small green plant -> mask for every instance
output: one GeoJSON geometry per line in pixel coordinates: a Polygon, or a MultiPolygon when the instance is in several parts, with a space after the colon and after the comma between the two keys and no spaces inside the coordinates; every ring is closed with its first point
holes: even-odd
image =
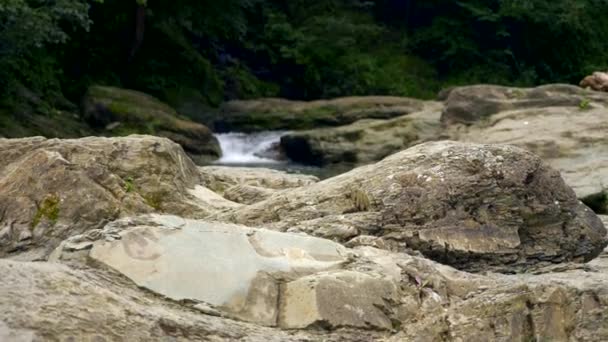
{"type": "Polygon", "coordinates": [[[39,206],[31,224],[32,228],[34,228],[45,218],[50,222],[51,226],[54,226],[58,220],[60,208],[59,209],[60,199],[57,195],[53,194],[54,195],[47,195],[39,206]]]}
{"type": "Polygon", "coordinates": [[[134,181],[132,177],[127,177],[124,181],[124,190],[125,192],[130,193],[134,191],[135,189],[134,181]]]}
{"type": "Polygon", "coordinates": [[[591,101],[589,99],[585,98],[579,102],[579,109],[584,110],[589,109],[591,101]]]}

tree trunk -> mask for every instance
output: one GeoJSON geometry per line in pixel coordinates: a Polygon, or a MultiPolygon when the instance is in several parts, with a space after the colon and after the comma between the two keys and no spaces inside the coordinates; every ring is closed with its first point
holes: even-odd
{"type": "Polygon", "coordinates": [[[146,10],[146,6],[141,4],[137,4],[135,15],[135,33],[133,43],[130,50],[129,57],[129,62],[131,62],[140,48],[144,38],[145,24],[146,10]]]}

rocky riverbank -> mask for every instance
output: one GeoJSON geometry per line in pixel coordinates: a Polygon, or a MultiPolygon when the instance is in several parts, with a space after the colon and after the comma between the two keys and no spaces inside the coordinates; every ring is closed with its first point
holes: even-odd
{"type": "MultiPolygon", "coordinates": [[[[578,197],[598,212],[608,213],[608,196],[606,189],[608,178],[608,93],[587,90],[575,86],[555,84],[532,88],[514,88],[486,85],[479,85],[455,88],[442,92],[439,97],[440,102],[428,101],[420,105],[421,110],[388,119],[368,119],[341,126],[294,132],[283,137],[280,143],[286,155],[301,163],[323,166],[338,163],[368,164],[421,142],[447,139],[466,142],[511,144],[531,151],[542,157],[547,163],[560,171],[568,184],[573,187],[578,197]]],[[[381,103],[378,108],[385,108],[381,103]]]]}
{"type": "Polygon", "coordinates": [[[608,339],[608,261],[606,220],[578,201],[576,193],[549,161],[519,147],[448,141],[423,143],[392,155],[383,160],[326,180],[260,169],[197,167],[180,146],[164,138],[137,135],[121,138],[90,138],[67,140],[37,138],[0,139],[0,294],[0,340],[77,340],[116,341],[152,340],[333,341],[519,341],[526,340],[601,341],[608,339]]]}

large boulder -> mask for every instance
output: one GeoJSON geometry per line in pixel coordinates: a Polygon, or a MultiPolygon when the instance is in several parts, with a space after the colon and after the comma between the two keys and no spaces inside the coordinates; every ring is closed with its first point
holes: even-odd
{"type": "Polygon", "coordinates": [[[349,125],[295,132],[287,134],[281,138],[281,146],[287,157],[294,161],[306,164],[321,165],[336,163],[368,163],[377,161],[387,156],[422,142],[438,139],[441,134],[440,120],[442,105],[435,102],[425,102],[424,110],[387,120],[371,119],[358,121],[349,125]]]}
{"type": "Polygon", "coordinates": [[[336,126],[349,124],[361,119],[386,119],[404,115],[421,110],[425,101],[402,97],[370,96],[368,97],[346,97],[329,100],[321,100],[306,102],[273,98],[250,100],[231,101],[222,105],[217,118],[214,122],[214,130],[221,132],[231,131],[252,132],[271,130],[296,130],[309,129],[326,126],[336,126]]]}
{"type": "Polygon", "coordinates": [[[447,101],[442,121],[451,124],[446,127],[445,135],[455,140],[467,142],[512,144],[524,148],[537,154],[550,165],[560,171],[567,184],[573,188],[578,197],[582,199],[597,212],[608,212],[608,204],[606,188],[608,181],[608,143],[605,138],[608,131],[608,94],[588,92],[581,89],[567,86],[548,86],[531,89],[510,88],[489,86],[474,86],[454,89],[447,101]]]}
{"type": "Polygon", "coordinates": [[[608,243],[604,226],[594,213],[578,201],[575,194],[564,182],[557,171],[546,164],[537,156],[520,148],[504,145],[480,145],[446,141],[421,144],[391,156],[378,163],[358,168],[347,173],[303,188],[283,191],[255,204],[213,216],[217,219],[250,225],[261,225],[280,230],[301,231],[343,241],[361,235],[382,237],[421,252],[427,257],[467,270],[478,271],[492,269],[509,272],[551,263],[589,260],[597,256],[608,243]]]}
{"type": "MultiPolygon", "coordinates": [[[[102,226],[107,222],[123,216],[136,213],[165,212],[191,217],[203,217],[219,209],[221,201],[228,202],[218,195],[204,189],[200,184],[200,176],[197,168],[180,147],[167,139],[148,136],[130,136],[121,138],[100,138],[94,137],[71,140],[47,139],[40,137],[10,140],[0,139],[0,253],[0,257],[27,252],[27,259],[44,258],[62,240],[71,235],[102,226]]],[[[224,207],[236,207],[235,203],[230,202],[224,207]]]]}
{"type": "Polygon", "coordinates": [[[175,110],[151,96],[140,92],[113,87],[91,86],[83,99],[83,116],[90,124],[102,133],[112,135],[147,134],[166,137],[182,145],[185,151],[201,162],[216,159],[222,154],[218,141],[210,130],[203,125],[179,116],[175,110]]]}

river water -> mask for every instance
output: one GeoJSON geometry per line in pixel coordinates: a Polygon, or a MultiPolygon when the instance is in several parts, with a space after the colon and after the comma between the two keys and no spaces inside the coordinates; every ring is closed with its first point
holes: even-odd
{"type": "Polygon", "coordinates": [[[322,178],[327,178],[346,171],[352,167],[345,165],[326,167],[317,167],[304,165],[291,162],[281,156],[279,146],[280,138],[289,132],[283,131],[265,131],[267,132],[249,133],[221,133],[215,134],[218,140],[222,151],[222,157],[213,164],[219,165],[234,166],[263,167],[285,171],[291,173],[309,174],[322,178]]]}

